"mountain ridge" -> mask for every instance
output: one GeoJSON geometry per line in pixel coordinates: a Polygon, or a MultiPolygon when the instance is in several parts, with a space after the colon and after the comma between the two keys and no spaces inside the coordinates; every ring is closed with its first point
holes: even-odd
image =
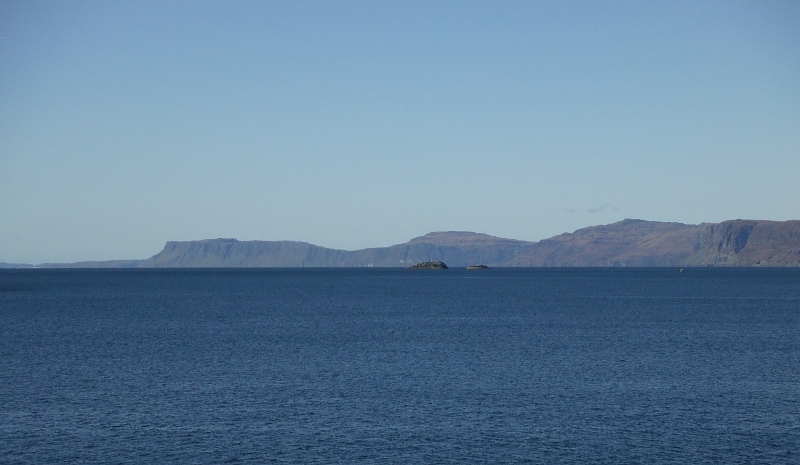
{"type": "Polygon", "coordinates": [[[441,261],[454,268],[480,264],[496,267],[612,267],[717,266],[800,266],[800,220],[778,221],[740,219],[695,225],[634,219],[626,219],[615,223],[587,227],[538,241],[523,241],[464,231],[438,231],[416,237],[402,244],[351,251],[328,248],[298,241],[241,241],[231,238],[209,239],[193,241],[168,241],[160,252],[145,260],[121,260],[64,264],[42,264],[37,267],[114,268],[192,268],[215,267],[408,267],[420,262],[441,261]]]}

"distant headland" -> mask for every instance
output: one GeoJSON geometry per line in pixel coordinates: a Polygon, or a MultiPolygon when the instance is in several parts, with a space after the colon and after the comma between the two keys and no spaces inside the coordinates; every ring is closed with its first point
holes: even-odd
{"type": "MultiPolygon", "coordinates": [[[[800,267],[800,220],[785,221],[737,220],[695,225],[627,219],[616,223],[586,228],[534,242],[500,238],[481,233],[465,232],[433,232],[398,245],[352,251],[332,249],[296,241],[240,241],[233,239],[211,239],[194,241],[168,242],[162,251],[145,260],[123,260],[37,265],[42,268],[151,268],[260,267],[409,267],[422,262],[446,262],[449,266],[464,268],[478,263],[490,267],[664,267],[715,266],[800,267]]],[[[22,268],[34,265],[0,263],[0,268],[22,268]]]]}

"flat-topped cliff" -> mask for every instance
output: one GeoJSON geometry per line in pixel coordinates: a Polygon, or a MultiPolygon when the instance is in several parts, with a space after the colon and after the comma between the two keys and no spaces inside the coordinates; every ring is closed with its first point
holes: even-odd
{"type": "Polygon", "coordinates": [[[645,266],[800,266],[800,221],[784,221],[733,220],[720,223],[694,225],[628,219],[607,225],[589,227],[536,242],[508,239],[472,232],[434,232],[397,245],[353,251],[330,249],[302,242],[282,241],[240,241],[225,239],[167,243],[163,251],[151,258],[142,262],[142,266],[167,267],[241,267],[408,267],[421,262],[441,261],[460,268],[479,263],[493,267],[540,266],[572,267],[645,266]]]}
{"type": "Polygon", "coordinates": [[[445,262],[452,266],[461,268],[478,263],[493,267],[628,267],[699,266],[800,266],[800,221],[735,220],[695,225],[627,219],[616,223],[585,228],[536,242],[501,238],[485,234],[461,231],[433,232],[396,245],[352,251],[332,249],[297,241],[239,241],[235,239],[212,239],[193,241],[169,241],[162,251],[148,259],[64,264],[44,264],[39,267],[81,267],[170,268],[193,267],[408,267],[421,262],[445,262]]]}

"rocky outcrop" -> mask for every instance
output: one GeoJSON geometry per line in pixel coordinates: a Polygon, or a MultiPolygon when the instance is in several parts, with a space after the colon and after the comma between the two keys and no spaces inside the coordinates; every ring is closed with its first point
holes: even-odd
{"type": "Polygon", "coordinates": [[[445,263],[441,261],[425,261],[427,262],[422,262],[414,265],[408,268],[411,269],[417,270],[424,269],[436,270],[443,269],[449,269],[445,263]]]}

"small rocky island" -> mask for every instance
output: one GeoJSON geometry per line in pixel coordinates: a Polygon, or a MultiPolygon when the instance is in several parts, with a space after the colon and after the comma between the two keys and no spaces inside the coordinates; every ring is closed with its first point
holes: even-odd
{"type": "Polygon", "coordinates": [[[483,270],[490,269],[490,267],[481,264],[479,265],[471,265],[466,267],[467,270],[483,270]]]}
{"type": "Polygon", "coordinates": [[[421,262],[408,268],[410,269],[449,269],[447,265],[441,261],[427,261],[425,262],[421,262]]]}

